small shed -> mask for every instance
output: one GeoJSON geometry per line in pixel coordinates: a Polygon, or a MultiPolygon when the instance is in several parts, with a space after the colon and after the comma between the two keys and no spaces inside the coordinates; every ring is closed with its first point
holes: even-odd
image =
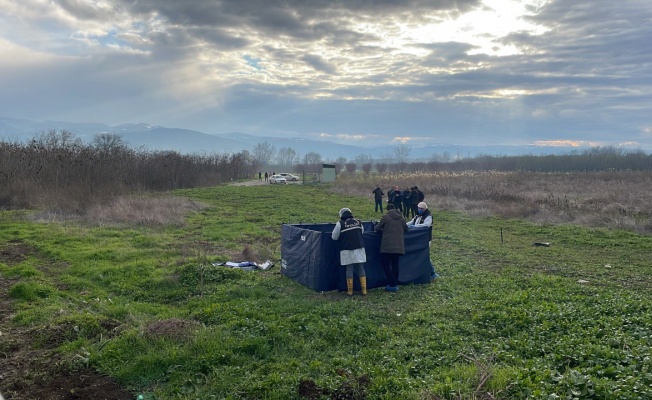
{"type": "Polygon", "coordinates": [[[322,172],[320,176],[320,182],[334,182],[336,179],[336,166],[333,164],[323,164],[322,167],[322,172]]]}
{"type": "MultiPolygon", "coordinates": [[[[346,290],[345,268],[340,267],[338,242],[331,239],[331,234],[335,226],[334,222],[320,224],[283,224],[281,228],[281,273],[299,283],[317,291],[346,290]]],[[[405,233],[405,246],[406,254],[400,257],[399,262],[400,267],[399,284],[422,284],[430,282],[430,260],[429,253],[430,229],[412,229],[405,233]]],[[[368,288],[385,287],[388,283],[380,263],[380,248],[381,234],[374,232],[374,222],[363,222],[364,230],[363,234],[367,259],[365,266],[368,288]]],[[[359,291],[359,280],[354,278],[355,289],[359,291]]]]}

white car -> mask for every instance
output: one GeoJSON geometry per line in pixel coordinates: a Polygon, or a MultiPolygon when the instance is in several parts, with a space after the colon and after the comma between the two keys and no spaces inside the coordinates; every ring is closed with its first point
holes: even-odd
{"type": "Polygon", "coordinates": [[[289,173],[281,173],[278,175],[280,175],[286,178],[287,181],[297,181],[301,178],[299,177],[289,173]]]}
{"type": "Polygon", "coordinates": [[[280,175],[272,175],[269,179],[270,184],[279,183],[286,184],[287,182],[286,178],[284,176],[280,175]]]}

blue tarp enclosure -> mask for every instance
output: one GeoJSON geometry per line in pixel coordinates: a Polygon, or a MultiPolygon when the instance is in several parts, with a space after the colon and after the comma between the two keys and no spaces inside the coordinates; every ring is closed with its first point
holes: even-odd
{"type": "MultiPolygon", "coordinates": [[[[331,239],[331,234],[335,226],[332,222],[321,224],[283,224],[281,231],[281,273],[299,283],[317,291],[346,290],[345,268],[340,266],[338,242],[331,239]]],[[[406,254],[400,257],[400,268],[399,283],[404,285],[412,283],[419,284],[430,283],[429,239],[430,229],[412,229],[405,233],[405,244],[406,254]]],[[[373,222],[363,222],[364,228],[364,238],[367,261],[365,268],[368,288],[383,287],[388,284],[380,263],[380,248],[381,234],[375,232],[373,222]]],[[[359,280],[354,278],[355,290],[359,290],[359,280]]]]}

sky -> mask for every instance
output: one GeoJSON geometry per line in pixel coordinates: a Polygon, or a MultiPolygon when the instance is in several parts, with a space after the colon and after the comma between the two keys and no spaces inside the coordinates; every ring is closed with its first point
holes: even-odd
{"type": "Polygon", "coordinates": [[[399,144],[414,146],[446,143],[462,145],[619,146],[647,150],[652,149],[652,0],[637,0],[143,0],[0,0],[0,116],[10,118],[110,124],[145,123],[217,134],[239,132],[253,135],[316,139],[356,145],[399,144]]]}

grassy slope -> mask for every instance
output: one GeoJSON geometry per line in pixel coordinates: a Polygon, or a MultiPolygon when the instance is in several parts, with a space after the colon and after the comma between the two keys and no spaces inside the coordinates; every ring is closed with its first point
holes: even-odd
{"type": "Polygon", "coordinates": [[[0,264],[0,273],[13,284],[10,292],[15,308],[11,326],[38,329],[33,347],[52,339],[48,335],[66,333],[60,349],[71,363],[88,365],[153,398],[297,398],[300,381],[311,380],[319,387],[340,393],[361,391],[368,377],[367,398],[472,398],[478,386],[500,398],[547,398],[552,394],[590,398],[652,396],[652,362],[649,357],[652,334],[651,259],[652,237],[617,231],[592,230],[569,226],[536,226],[520,221],[469,218],[457,213],[436,211],[432,258],[441,277],[434,284],[405,287],[395,294],[373,289],[367,298],[348,298],[338,293],[317,294],[278,274],[280,223],[336,221],[338,208],[349,206],[360,219],[379,219],[370,200],[332,194],[320,186],[268,185],[252,187],[223,187],[176,192],[203,201],[210,206],[189,217],[189,224],[182,228],[120,228],[28,223],[8,212],[1,215],[0,250],[17,242],[31,250],[25,259],[0,264]],[[272,258],[277,265],[268,272],[247,272],[200,266],[198,260],[228,261],[246,247],[272,258]],[[152,322],[173,318],[202,322],[181,335],[147,334],[152,322]],[[551,247],[533,247],[532,242],[551,242],[551,247]]]}

